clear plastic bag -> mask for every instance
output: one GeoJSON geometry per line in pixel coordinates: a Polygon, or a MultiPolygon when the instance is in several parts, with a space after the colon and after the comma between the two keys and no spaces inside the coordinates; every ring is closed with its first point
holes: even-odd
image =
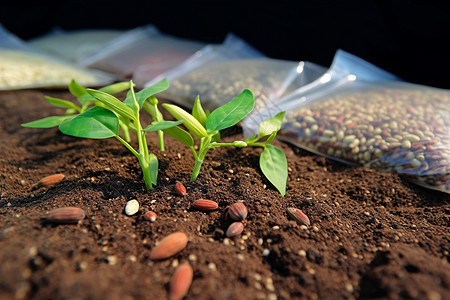
{"type": "Polygon", "coordinates": [[[185,107],[192,107],[195,99],[199,94],[204,109],[212,110],[233,99],[245,89],[250,89],[255,95],[255,109],[262,109],[280,97],[289,89],[294,89],[308,80],[307,76],[299,76],[299,72],[306,73],[310,69],[320,69],[318,65],[292,61],[273,59],[267,57],[231,33],[221,46],[207,46],[177,68],[161,75],[155,81],[161,80],[164,76],[171,84],[170,88],[160,95],[185,107]]]}
{"type": "Polygon", "coordinates": [[[102,72],[91,70],[86,70],[69,63],[33,50],[28,47],[26,43],[8,31],[0,25],[0,90],[10,90],[32,88],[67,88],[73,78],[81,85],[95,87],[109,84],[114,81],[114,77],[108,74],[102,72]]]}
{"type": "Polygon", "coordinates": [[[133,78],[139,87],[159,74],[176,66],[182,62],[204,46],[205,44],[197,41],[179,38],[162,33],[154,26],[148,25],[130,30],[110,43],[101,51],[86,57],[80,61],[82,65],[111,73],[117,75],[121,80],[133,78]]]}
{"type": "Polygon", "coordinates": [[[74,63],[78,63],[85,57],[93,54],[104,48],[108,43],[117,38],[125,32],[123,30],[105,29],[92,29],[69,31],[56,27],[50,32],[46,34],[30,40],[26,42],[30,47],[46,53],[50,55],[57,56],[61,58],[74,63]]]}
{"type": "Polygon", "coordinates": [[[375,82],[380,81],[402,81],[398,77],[354,55],[339,49],[334,56],[332,64],[327,70],[323,67],[307,62],[303,66],[309,66],[309,70],[305,68],[296,79],[301,82],[298,84],[291,84],[282,97],[268,106],[261,110],[254,111],[242,124],[245,138],[258,133],[259,123],[274,116],[288,107],[300,105],[310,102],[327,92],[356,79],[375,82]]]}
{"type": "Polygon", "coordinates": [[[425,187],[450,193],[450,91],[403,82],[394,76],[379,69],[371,69],[360,65],[353,71],[349,68],[343,68],[336,59],[329,71],[308,88],[297,91],[285,98],[277,109],[287,111],[283,125],[278,135],[280,139],[310,151],[332,159],[355,165],[362,165],[382,171],[396,172],[405,176],[408,180],[425,187]]]}
{"type": "Polygon", "coordinates": [[[365,82],[355,80],[329,90],[313,100],[305,102],[301,105],[289,105],[283,127],[279,134],[279,138],[316,153],[348,163],[362,165],[382,171],[395,172],[405,175],[409,180],[426,187],[450,193],[450,91],[432,88],[401,82],[365,82]]]}

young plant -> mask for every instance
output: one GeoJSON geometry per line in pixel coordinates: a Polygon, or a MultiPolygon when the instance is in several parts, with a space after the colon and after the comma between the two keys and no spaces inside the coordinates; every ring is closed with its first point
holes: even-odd
{"type": "Polygon", "coordinates": [[[77,115],[72,115],[59,123],[59,130],[65,134],[77,137],[97,139],[101,139],[113,137],[117,139],[138,158],[142,170],[146,188],[148,189],[157,184],[158,160],[154,154],[149,153],[145,133],[155,131],[162,132],[162,130],[181,124],[183,121],[164,121],[161,114],[157,108],[157,101],[154,95],[168,88],[168,80],[164,80],[137,93],[134,92],[134,85],[131,80],[128,84],[129,92],[123,102],[103,90],[86,89],[86,92],[96,101],[96,105],[83,111],[77,115]],[[120,124],[131,131],[136,133],[138,144],[138,149],[136,150],[130,145],[128,141],[119,135],[119,130],[120,124]],[[140,111],[145,105],[154,115],[152,124],[144,128],[141,124],[140,119],[140,111]],[[146,103],[148,99],[150,102],[146,103]]]}
{"type": "Polygon", "coordinates": [[[187,131],[177,126],[165,129],[164,132],[190,147],[193,152],[195,162],[191,176],[191,181],[195,180],[199,174],[203,162],[208,150],[223,146],[230,146],[239,147],[254,146],[263,148],[259,162],[261,170],[265,176],[284,197],[286,191],[287,171],[287,161],[283,151],[270,144],[274,139],[282,124],[285,112],[281,112],[274,117],[264,121],[259,126],[259,134],[256,135],[243,141],[236,141],[229,143],[220,143],[220,130],[234,126],[251,112],[254,106],[254,98],[253,93],[249,90],[245,90],[233,100],[222,106],[210,113],[203,110],[199,98],[196,99],[191,114],[179,107],[175,105],[165,103],[161,105],[177,120],[182,121],[187,131]],[[194,140],[193,136],[199,140],[198,151],[194,149],[194,140]]]}
{"type": "MultiPolygon", "coordinates": [[[[69,86],[69,90],[77,99],[80,105],[77,105],[70,101],[54,97],[44,96],[47,101],[52,105],[58,107],[65,108],[66,110],[65,114],[61,116],[52,116],[26,123],[22,124],[23,127],[38,128],[50,128],[59,126],[63,121],[71,119],[82,113],[94,105],[101,105],[101,103],[94,97],[90,95],[84,87],[80,85],[74,80],[72,80],[69,86]]],[[[129,82],[120,82],[98,89],[101,91],[110,94],[116,94],[129,89],[129,82]]],[[[126,140],[129,141],[128,129],[124,123],[120,121],[120,125],[123,131],[126,140]]]]}

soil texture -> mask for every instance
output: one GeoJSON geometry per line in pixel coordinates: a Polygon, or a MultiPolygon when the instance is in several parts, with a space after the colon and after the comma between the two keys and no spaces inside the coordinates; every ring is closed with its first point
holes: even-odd
{"type": "MultiPolygon", "coordinates": [[[[278,141],[273,142],[287,155],[289,170],[286,196],[282,197],[265,178],[259,168],[259,148],[220,148],[209,152],[197,180],[189,182],[194,160],[190,149],[170,137],[166,137],[164,152],[158,151],[157,134],[148,134],[150,151],[159,158],[160,169],[157,187],[146,191],[138,161],[125,147],[114,138],[102,140],[81,139],[63,135],[56,128],[46,129],[23,128],[20,124],[53,115],[63,114],[65,110],[48,105],[43,95],[73,100],[68,92],[61,90],[25,90],[0,93],[0,299],[167,299],[169,295],[169,282],[177,266],[188,262],[194,270],[193,281],[184,299],[420,299],[439,300],[450,299],[450,195],[416,186],[397,175],[335,162],[278,141]],[[153,261],[148,256],[159,240],[176,231],[183,231],[190,240],[181,252],[165,260],[153,261]],[[51,224],[41,221],[44,214],[52,209],[74,205],[84,210],[86,217],[77,224],[51,224]],[[225,233],[231,222],[226,216],[228,206],[240,200],[248,207],[248,213],[242,234],[233,238],[226,238],[225,233]],[[203,198],[216,201],[220,206],[216,211],[204,212],[192,207],[193,201],[203,198]],[[309,217],[311,225],[303,225],[290,218],[286,210],[289,206],[299,208],[309,217]],[[65,177],[62,181],[50,186],[35,185],[42,177],[61,172],[65,177]],[[132,216],[124,214],[125,203],[134,198],[141,204],[138,213],[132,216]],[[181,182],[188,189],[185,196],[178,195],[174,189],[176,182],[181,182]],[[143,216],[148,209],[157,212],[156,222],[147,221],[143,216]]],[[[223,134],[225,140],[239,138],[241,130],[237,127],[223,134]]]]}

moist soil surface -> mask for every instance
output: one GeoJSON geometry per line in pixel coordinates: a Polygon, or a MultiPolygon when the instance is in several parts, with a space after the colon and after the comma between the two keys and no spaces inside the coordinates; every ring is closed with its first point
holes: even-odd
{"type": "MultiPolygon", "coordinates": [[[[125,147],[114,138],[102,140],[81,139],[63,135],[56,128],[46,129],[23,128],[19,124],[49,116],[63,114],[65,110],[48,105],[43,95],[69,99],[74,99],[68,92],[61,90],[25,90],[0,93],[0,299],[168,299],[170,280],[178,264],[189,263],[194,270],[194,278],[185,299],[423,299],[438,300],[450,299],[450,195],[417,186],[396,175],[332,161],[276,140],[274,144],[286,152],[289,168],[286,196],[282,197],[265,178],[259,168],[259,148],[219,148],[208,153],[199,176],[194,182],[189,182],[194,160],[190,149],[170,137],[165,139],[166,151],[159,151],[156,134],[148,134],[150,151],[158,155],[160,168],[157,187],[146,191],[138,161],[125,147]],[[177,254],[163,261],[151,261],[149,253],[161,239],[176,231],[182,231],[190,238],[187,247],[177,254]],[[42,216],[53,208],[75,206],[83,209],[87,216],[77,224],[50,224],[42,221],[42,216]],[[226,238],[225,233],[230,221],[226,216],[228,205],[241,200],[249,210],[242,234],[234,238],[226,238]],[[214,200],[220,205],[216,211],[204,212],[192,208],[192,202],[200,198],[214,200]],[[297,207],[307,214],[311,222],[309,226],[300,224],[289,217],[286,211],[287,207],[297,207]],[[62,181],[50,186],[35,185],[42,177],[61,172],[65,177],[62,181]],[[129,217],[124,212],[125,203],[133,198],[140,202],[140,211],[129,217]],[[142,214],[151,209],[159,215],[154,223],[144,219],[142,214]],[[175,193],[174,185],[179,181],[188,189],[185,197],[175,193]]],[[[225,141],[243,137],[237,126],[223,134],[225,141]]]]}

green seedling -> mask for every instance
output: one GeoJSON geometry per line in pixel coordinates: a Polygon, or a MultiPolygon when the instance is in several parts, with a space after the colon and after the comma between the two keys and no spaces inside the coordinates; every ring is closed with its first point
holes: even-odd
{"type": "MultiPolygon", "coordinates": [[[[65,114],[60,116],[52,116],[22,124],[23,127],[40,128],[50,128],[59,126],[63,121],[71,119],[84,112],[94,105],[103,105],[97,99],[88,93],[85,87],[81,86],[74,80],[72,80],[69,86],[70,93],[76,97],[79,105],[67,100],[48,96],[44,96],[49,103],[54,106],[64,108],[66,109],[65,114]]],[[[101,91],[113,95],[129,89],[129,82],[120,82],[98,89],[101,91]]],[[[129,134],[129,130],[123,122],[120,122],[120,126],[127,141],[130,141],[129,134]]]]}
{"type": "MultiPolygon", "coordinates": [[[[157,107],[158,102],[154,95],[168,88],[168,80],[164,80],[137,93],[134,92],[134,85],[131,80],[128,84],[129,91],[123,102],[103,90],[85,89],[89,96],[95,99],[89,101],[96,101],[96,105],[59,122],[59,129],[62,133],[76,137],[96,139],[102,139],[114,137],[117,139],[138,158],[142,170],[145,183],[148,190],[157,184],[158,164],[158,160],[154,154],[149,153],[145,133],[154,131],[161,132],[174,126],[180,125],[183,121],[164,121],[157,107]],[[119,135],[119,130],[120,124],[136,134],[138,142],[138,150],[134,149],[127,140],[119,135]],[[152,116],[153,120],[152,124],[144,128],[141,124],[140,119],[140,110],[145,107],[152,116]]],[[[24,126],[32,127],[27,122],[24,126]]],[[[44,123],[48,121],[38,120],[40,121],[44,123]]]]}
{"type": "Polygon", "coordinates": [[[264,121],[259,126],[259,133],[243,141],[236,141],[229,143],[220,143],[220,131],[231,127],[235,125],[248,115],[252,110],[254,106],[254,98],[253,93],[249,90],[245,90],[233,100],[222,106],[210,113],[204,111],[201,105],[199,96],[195,101],[191,114],[175,105],[165,103],[161,105],[176,119],[183,122],[183,126],[189,131],[183,129],[178,126],[164,129],[164,132],[191,148],[195,159],[194,165],[190,180],[194,181],[199,174],[203,162],[208,150],[223,146],[245,147],[250,146],[263,147],[259,162],[261,170],[265,176],[284,197],[286,192],[287,170],[287,161],[283,151],[270,144],[275,138],[277,133],[280,129],[282,124],[285,112],[281,112],[274,117],[264,121]],[[194,137],[199,140],[198,151],[195,150],[194,143],[194,137]]]}

